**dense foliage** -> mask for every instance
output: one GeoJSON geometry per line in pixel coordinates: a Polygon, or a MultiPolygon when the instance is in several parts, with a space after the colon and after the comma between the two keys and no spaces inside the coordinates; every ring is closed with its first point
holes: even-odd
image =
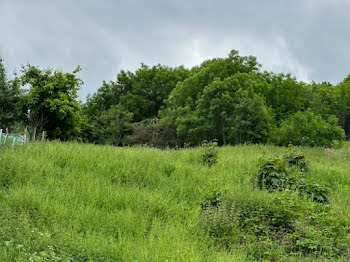
{"type": "Polygon", "coordinates": [[[24,94],[22,99],[24,105],[23,110],[26,114],[25,124],[30,127],[29,133],[34,140],[37,130],[46,130],[49,138],[67,140],[75,139],[80,133],[80,129],[82,125],[82,118],[79,113],[81,109],[79,103],[76,101],[79,88],[82,83],[81,80],[76,77],[76,73],[80,71],[79,67],[71,73],[64,73],[60,71],[52,71],[51,69],[41,70],[34,66],[29,65],[22,68],[22,75],[20,81],[20,85],[29,86],[29,90],[24,94]]]}
{"type": "Polygon", "coordinates": [[[348,243],[349,245],[350,220],[332,208],[330,202],[331,189],[326,185],[316,181],[309,173],[309,165],[304,156],[291,147],[286,155],[279,158],[264,157],[260,159],[260,163],[257,182],[258,188],[269,194],[240,194],[236,192],[218,191],[208,194],[201,205],[201,225],[215,241],[219,247],[229,250],[238,245],[255,261],[294,261],[297,257],[304,262],[309,256],[313,257],[312,262],[316,259],[336,261],[341,258],[345,259],[349,254],[348,243]]]}
{"type": "Polygon", "coordinates": [[[1,59],[0,57],[0,128],[13,127],[18,119],[20,115],[20,90],[17,84],[16,84],[18,80],[13,81],[9,81],[7,78],[6,71],[1,59]]]}
{"type": "Polygon", "coordinates": [[[344,131],[341,127],[337,125],[338,121],[336,117],[332,115],[328,117],[327,121],[320,116],[310,111],[305,111],[303,112],[298,112],[293,115],[282,122],[280,128],[278,128],[275,136],[273,140],[277,144],[286,146],[290,143],[294,145],[317,146],[321,146],[330,147],[338,145],[340,141],[344,140],[345,136],[344,131]]]}
{"type": "Polygon", "coordinates": [[[210,59],[190,69],[160,65],[150,66],[143,64],[134,72],[121,70],[115,81],[103,82],[102,86],[82,104],[77,101],[77,92],[83,82],[77,77],[80,67],[71,74],[51,69],[40,69],[30,65],[23,67],[20,75],[16,75],[11,79],[7,76],[2,62],[0,62],[0,128],[27,130],[34,140],[37,132],[46,131],[49,139],[76,140],[99,144],[124,145],[149,145],[159,147],[182,147],[187,145],[196,146],[205,141],[217,140],[219,145],[251,143],[271,143],[284,146],[288,144],[331,147],[338,145],[350,135],[350,75],[337,85],[326,83],[302,83],[289,74],[277,74],[260,70],[261,66],[254,56],[240,56],[237,50],[232,50],[227,57],[210,59]]]}

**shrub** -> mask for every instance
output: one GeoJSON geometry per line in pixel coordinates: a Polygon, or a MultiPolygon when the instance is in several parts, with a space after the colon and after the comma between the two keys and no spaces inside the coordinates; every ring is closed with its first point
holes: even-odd
{"type": "Polygon", "coordinates": [[[327,121],[320,116],[310,111],[303,112],[298,112],[293,115],[281,123],[280,129],[279,127],[272,141],[279,145],[283,145],[286,146],[291,143],[294,145],[311,146],[333,147],[339,144],[339,142],[345,140],[345,134],[343,129],[337,125],[337,120],[335,116],[331,116],[327,121]]]}
{"type": "Polygon", "coordinates": [[[253,260],[281,261],[283,259],[290,261],[292,256],[299,257],[338,258],[348,255],[348,251],[350,227],[350,221],[339,214],[331,210],[329,206],[314,202],[307,198],[303,198],[296,192],[286,190],[266,194],[257,192],[243,196],[231,195],[226,197],[219,207],[205,206],[201,213],[201,224],[218,245],[226,249],[239,245],[253,260]]]}
{"type": "Polygon", "coordinates": [[[329,201],[329,197],[330,191],[329,187],[325,186],[326,185],[321,185],[318,183],[314,181],[310,181],[306,180],[304,184],[300,184],[298,189],[302,192],[304,192],[307,196],[309,198],[313,201],[321,203],[328,203],[329,201]]]}
{"type": "Polygon", "coordinates": [[[222,197],[224,194],[224,192],[216,190],[210,193],[203,197],[203,202],[202,200],[201,207],[203,208],[214,207],[218,208],[222,202],[222,197]]]}
{"type": "Polygon", "coordinates": [[[270,159],[272,158],[264,157],[260,159],[260,163],[258,175],[258,185],[260,189],[265,189],[271,191],[279,189],[284,189],[290,181],[291,177],[290,178],[290,173],[287,172],[287,168],[285,163],[282,159],[276,158],[270,159]]]}
{"type": "Polygon", "coordinates": [[[202,162],[210,167],[217,163],[218,151],[218,145],[216,141],[212,141],[208,142],[207,141],[203,141],[202,144],[203,151],[202,156],[202,162]]]}
{"type": "Polygon", "coordinates": [[[290,147],[287,153],[281,158],[272,158],[264,157],[260,159],[260,164],[258,174],[258,179],[257,183],[259,188],[263,190],[274,191],[290,190],[297,191],[302,195],[304,195],[317,202],[324,203],[328,203],[330,190],[327,186],[319,184],[313,181],[307,180],[306,173],[308,169],[308,163],[305,158],[304,155],[298,152],[292,147],[290,147]]]}
{"type": "Polygon", "coordinates": [[[290,144],[287,152],[283,157],[284,161],[290,166],[288,167],[295,167],[298,171],[302,172],[306,172],[308,168],[309,163],[306,160],[304,154],[303,154],[299,152],[290,144]]]}

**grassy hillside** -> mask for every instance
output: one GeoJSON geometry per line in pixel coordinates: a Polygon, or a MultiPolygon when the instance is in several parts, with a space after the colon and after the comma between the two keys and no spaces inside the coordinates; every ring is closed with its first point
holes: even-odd
{"type": "MultiPolygon", "coordinates": [[[[237,240],[224,245],[209,233],[203,225],[201,206],[204,197],[217,190],[226,191],[230,198],[242,201],[246,199],[270,199],[270,194],[256,188],[255,183],[258,167],[258,159],[264,154],[271,156],[279,156],[284,154],[285,148],[258,145],[229,147],[220,148],[218,163],[210,168],[201,163],[201,149],[172,150],[166,151],[148,148],[119,148],[70,143],[49,142],[19,146],[14,149],[0,150],[0,261],[252,261],[256,259],[264,260],[264,256],[258,257],[251,251],[253,242],[257,249],[260,241],[237,240]]],[[[309,176],[321,184],[328,184],[331,189],[330,208],[340,219],[350,217],[350,150],[345,147],[337,150],[301,148],[310,163],[309,176]]],[[[299,254],[292,257],[287,254],[280,254],[269,256],[287,260],[316,260],[311,252],[303,257],[299,254]]]]}

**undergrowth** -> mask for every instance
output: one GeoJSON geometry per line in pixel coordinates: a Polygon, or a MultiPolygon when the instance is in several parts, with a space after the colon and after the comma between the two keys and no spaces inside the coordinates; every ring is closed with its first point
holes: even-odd
{"type": "Polygon", "coordinates": [[[261,158],[257,178],[258,190],[253,187],[250,192],[238,194],[234,192],[221,192],[216,191],[202,203],[201,222],[203,227],[215,241],[218,246],[226,250],[232,250],[238,246],[247,253],[251,260],[288,261],[295,259],[314,259],[347,260],[350,252],[350,219],[343,216],[341,212],[333,210],[330,204],[330,188],[316,182],[308,176],[309,163],[304,156],[291,147],[283,157],[270,158],[265,156],[261,158]]]}

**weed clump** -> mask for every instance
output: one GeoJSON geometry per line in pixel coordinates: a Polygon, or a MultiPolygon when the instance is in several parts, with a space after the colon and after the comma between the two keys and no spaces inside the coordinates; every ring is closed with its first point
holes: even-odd
{"type": "Polygon", "coordinates": [[[265,156],[260,159],[260,164],[258,174],[258,179],[257,183],[259,188],[262,190],[268,190],[269,192],[286,190],[287,189],[300,192],[300,194],[305,195],[314,201],[322,203],[329,203],[329,194],[330,190],[327,186],[318,184],[312,180],[308,179],[307,174],[309,164],[304,155],[292,147],[289,147],[287,153],[281,158],[270,158],[265,156]]]}
{"type": "Polygon", "coordinates": [[[210,167],[211,167],[217,163],[218,153],[218,145],[217,141],[206,141],[206,140],[202,142],[202,146],[201,146],[203,150],[202,155],[202,162],[210,167]]]}
{"type": "Polygon", "coordinates": [[[293,167],[297,170],[301,172],[307,172],[309,164],[305,157],[303,153],[299,152],[295,149],[290,144],[287,152],[283,157],[284,161],[288,164],[289,167],[293,167]]]}
{"type": "Polygon", "coordinates": [[[221,191],[216,190],[208,194],[203,197],[203,200],[201,204],[202,209],[209,208],[207,207],[212,207],[219,208],[222,202],[222,198],[225,193],[222,191],[221,191]]]}

